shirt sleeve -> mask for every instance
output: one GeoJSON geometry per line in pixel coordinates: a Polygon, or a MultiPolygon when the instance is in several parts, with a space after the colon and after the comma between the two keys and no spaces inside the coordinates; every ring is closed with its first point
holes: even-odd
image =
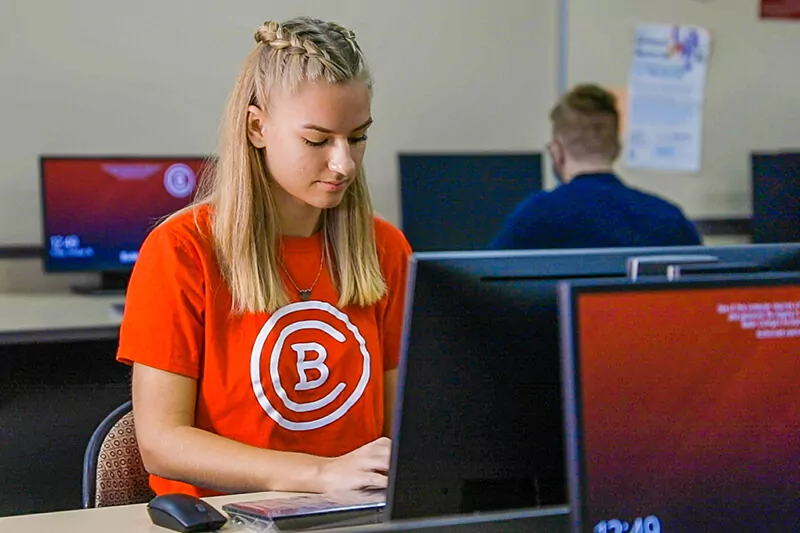
{"type": "Polygon", "coordinates": [[[503,227],[489,244],[489,250],[509,250],[528,249],[551,248],[554,244],[553,237],[549,229],[549,220],[541,211],[541,207],[538,194],[525,200],[517,206],[507,218],[503,227]]]}
{"type": "Polygon", "coordinates": [[[127,364],[136,363],[198,379],[200,374],[204,337],[205,294],[202,262],[197,250],[166,228],[160,227],[151,232],[142,246],[133,270],[127,292],[124,313],[120,330],[120,337],[117,360],[127,364]]]}
{"type": "Polygon", "coordinates": [[[386,248],[386,270],[385,274],[387,286],[386,304],[383,313],[383,347],[384,371],[392,370],[398,367],[400,358],[400,348],[402,336],[408,267],[412,251],[410,245],[405,237],[399,229],[391,227],[392,237],[386,239],[383,244],[386,248]]]}
{"type": "Polygon", "coordinates": [[[510,224],[511,220],[508,220],[505,225],[489,244],[488,248],[492,250],[496,250],[513,249],[513,237],[514,233],[513,228],[510,224]]]}
{"type": "Polygon", "coordinates": [[[517,216],[509,221],[507,225],[491,243],[490,250],[523,250],[546,249],[559,247],[557,239],[559,231],[550,227],[549,223],[531,213],[527,219],[517,216]]]}
{"type": "Polygon", "coordinates": [[[703,245],[703,239],[694,223],[687,219],[685,224],[685,230],[687,241],[690,245],[703,245]]]}

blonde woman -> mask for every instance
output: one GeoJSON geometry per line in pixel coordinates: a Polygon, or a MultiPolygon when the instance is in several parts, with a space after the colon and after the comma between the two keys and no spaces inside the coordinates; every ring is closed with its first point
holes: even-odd
{"type": "Polygon", "coordinates": [[[334,23],[303,17],[280,23],[268,21],[255,32],[256,45],[243,65],[227,105],[216,162],[193,206],[163,221],[145,240],[130,280],[117,359],[133,366],[133,405],[141,453],[156,493],[182,492],[202,496],[224,493],[270,490],[321,492],[386,486],[390,443],[386,436],[392,421],[409,245],[399,229],[374,216],[362,164],[371,116],[371,78],[354,33],[334,23]]]}

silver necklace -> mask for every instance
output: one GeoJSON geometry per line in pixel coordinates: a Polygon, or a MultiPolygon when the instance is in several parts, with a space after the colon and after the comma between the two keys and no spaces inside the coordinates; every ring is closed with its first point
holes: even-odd
{"type": "Polygon", "coordinates": [[[321,275],[324,263],[325,251],[325,246],[323,245],[319,267],[315,278],[311,286],[306,289],[301,289],[292,278],[285,266],[281,256],[280,263],[281,267],[291,283],[298,292],[300,299],[304,301],[309,300],[311,293],[315,287],[321,275]]]}

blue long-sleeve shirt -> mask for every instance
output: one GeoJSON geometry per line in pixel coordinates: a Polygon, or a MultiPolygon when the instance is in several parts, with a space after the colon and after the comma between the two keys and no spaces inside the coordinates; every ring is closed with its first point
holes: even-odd
{"type": "Polygon", "coordinates": [[[494,249],[547,249],[700,245],[702,241],[697,229],[685,216],[680,208],[665,200],[624,185],[615,175],[608,173],[578,175],[570,182],[551,191],[534,193],[518,205],[508,218],[504,227],[489,246],[494,249]]]}

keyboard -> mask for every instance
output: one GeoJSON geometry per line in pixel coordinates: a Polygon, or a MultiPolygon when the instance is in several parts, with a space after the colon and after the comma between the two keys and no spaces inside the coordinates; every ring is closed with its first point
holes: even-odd
{"type": "Polygon", "coordinates": [[[285,498],[233,503],[224,505],[222,509],[236,521],[243,524],[271,524],[273,531],[305,531],[338,527],[377,524],[382,522],[385,505],[385,491],[366,491],[333,495],[324,495],[310,494],[285,498]]]}
{"type": "Polygon", "coordinates": [[[274,530],[283,532],[300,531],[309,531],[334,528],[377,524],[381,523],[383,515],[382,509],[367,509],[365,510],[337,511],[333,512],[292,517],[281,518],[273,521],[274,530]]]}

